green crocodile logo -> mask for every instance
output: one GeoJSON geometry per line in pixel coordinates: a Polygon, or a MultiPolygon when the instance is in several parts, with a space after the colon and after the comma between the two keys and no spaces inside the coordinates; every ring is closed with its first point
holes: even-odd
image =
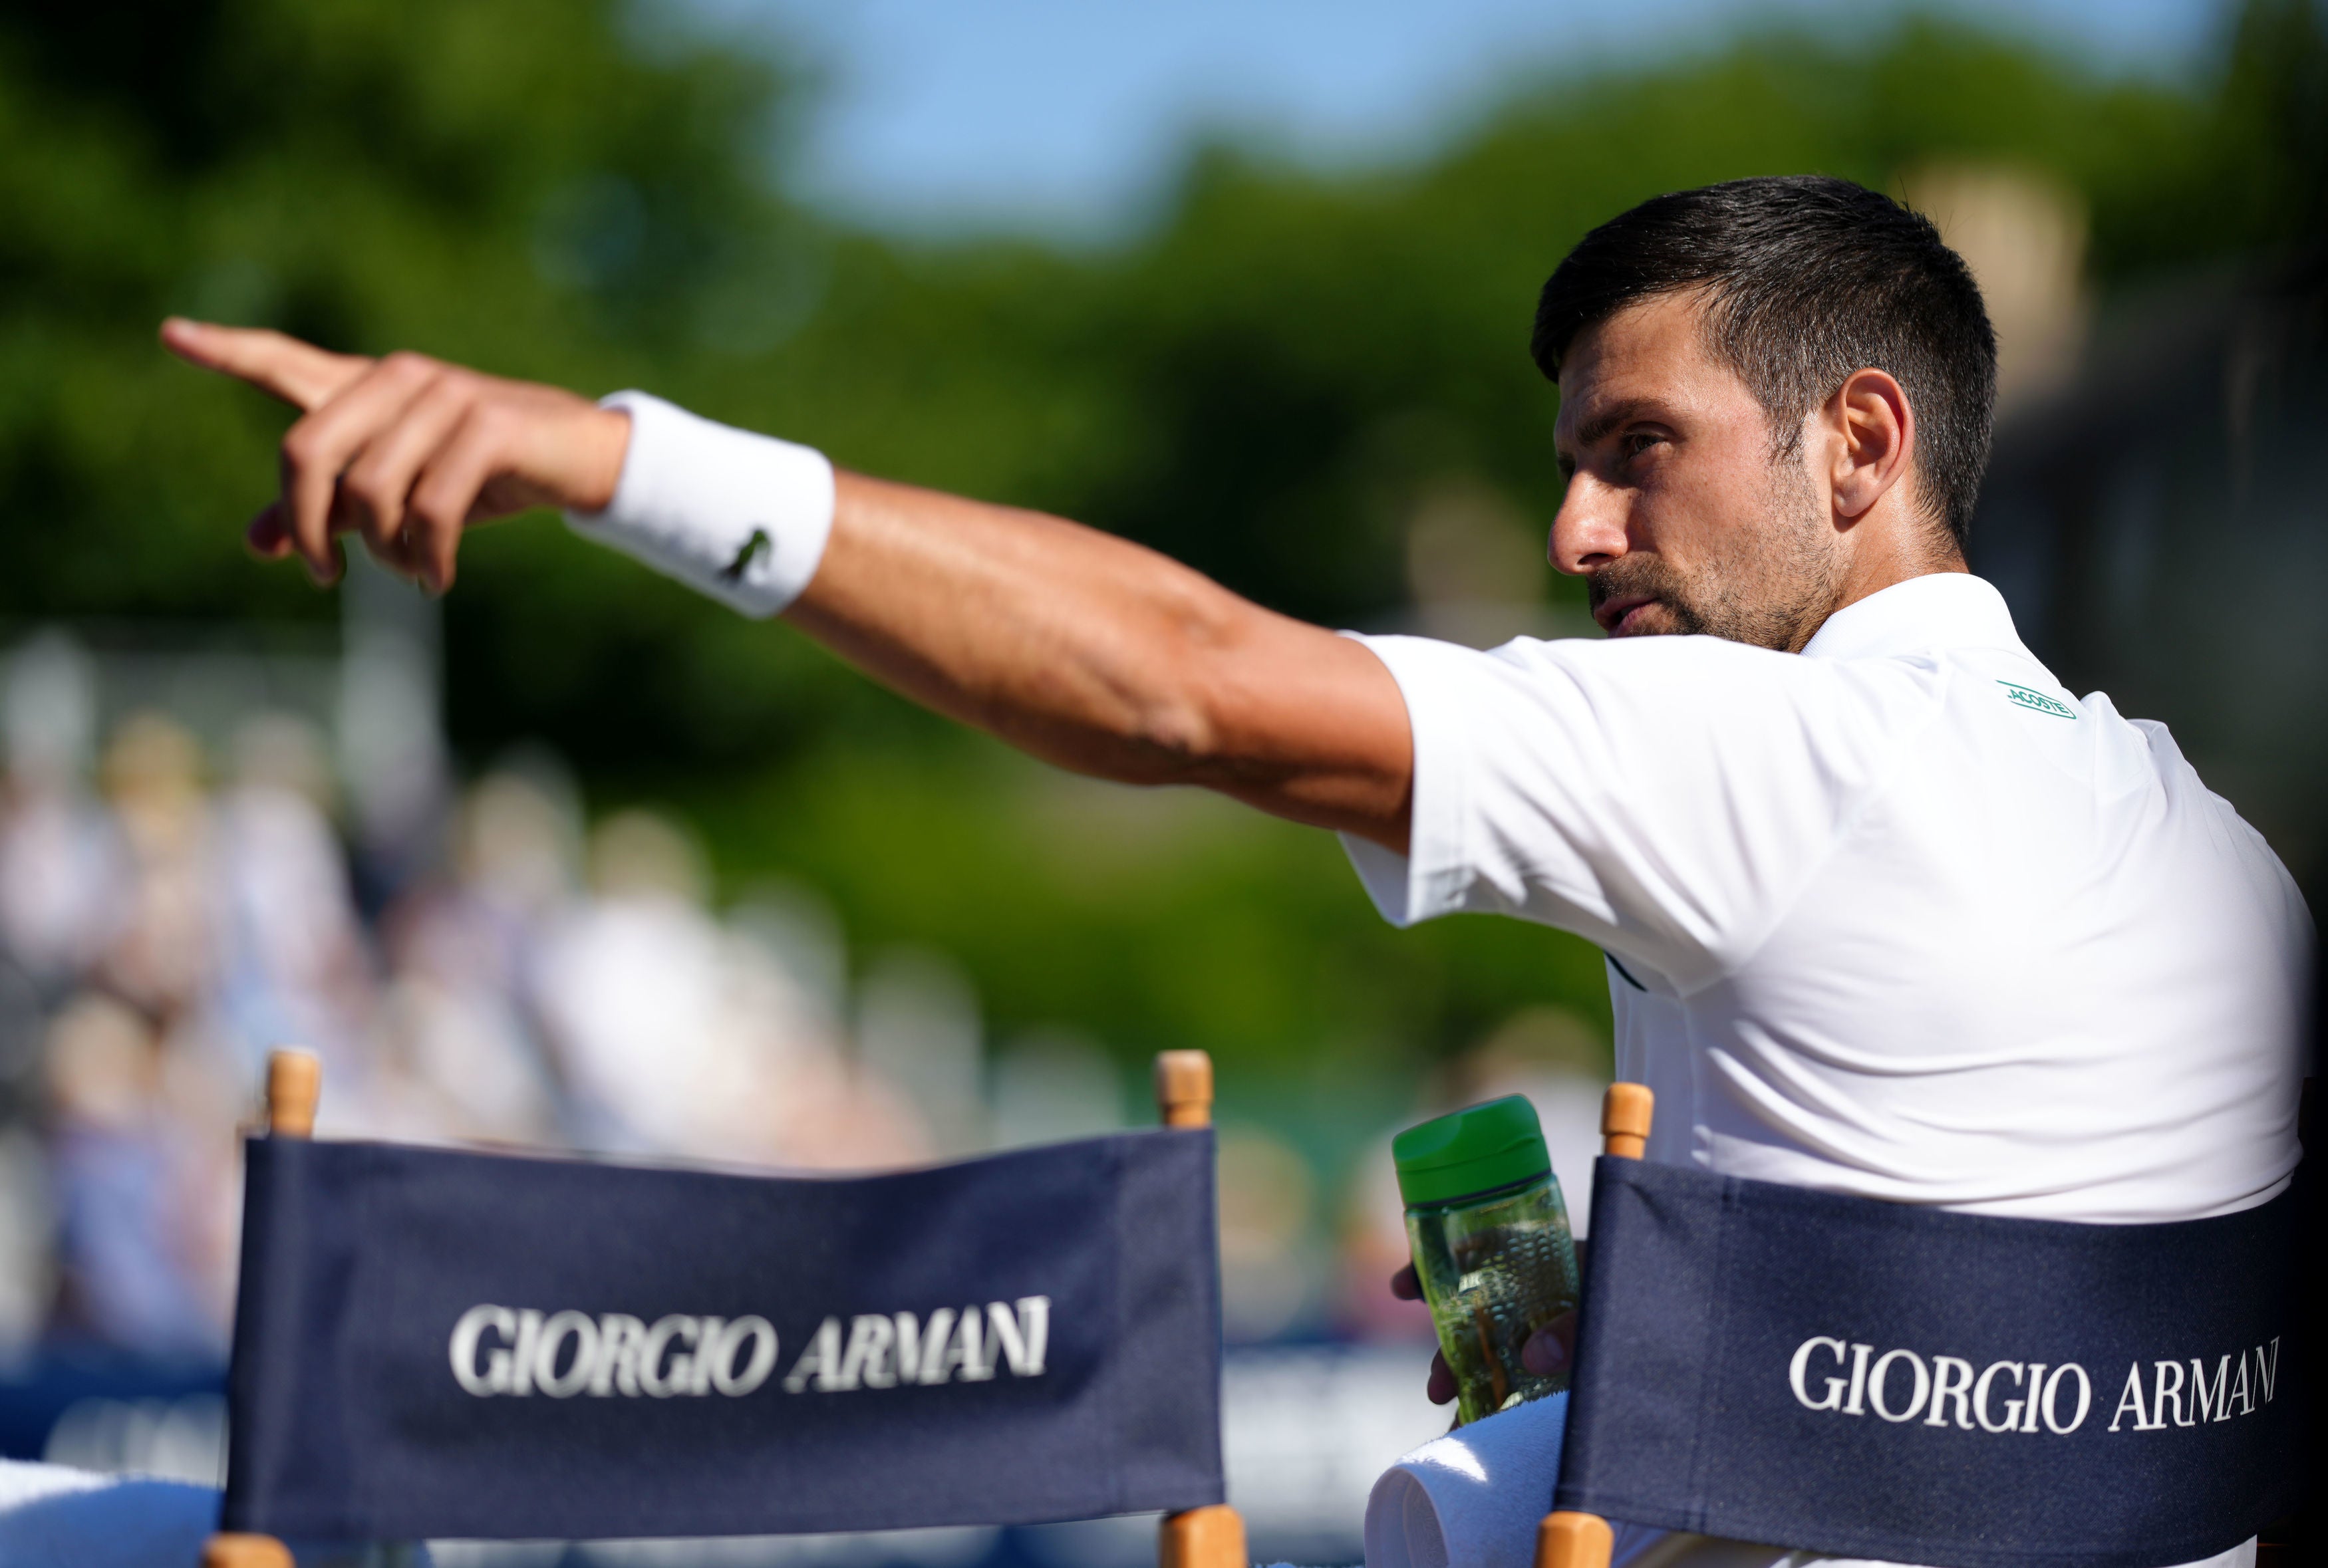
{"type": "Polygon", "coordinates": [[[756,559],[764,554],[773,555],[774,548],[766,530],[763,528],[755,528],[731,563],[717,574],[721,580],[731,584],[739,582],[756,559]]]}
{"type": "Polygon", "coordinates": [[[2075,710],[2057,699],[2033,690],[2001,680],[1998,684],[2004,687],[2010,700],[2023,709],[2073,720],[2079,717],[2075,710]]]}

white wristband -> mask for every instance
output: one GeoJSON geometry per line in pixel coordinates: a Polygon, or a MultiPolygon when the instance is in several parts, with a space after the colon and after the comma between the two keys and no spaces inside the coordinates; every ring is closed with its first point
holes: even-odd
{"type": "Polygon", "coordinates": [[[831,462],[814,449],[709,421],[643,391],[625,390],[602,399],[600,407],[624,410],[631,419],[628,446],[614,498],[603,512],[566,513],[575,530],[615,548],[748,615],[765,618],[783,611],[806,587],[817,569],[831,529],[835,484],[831,462]]]}

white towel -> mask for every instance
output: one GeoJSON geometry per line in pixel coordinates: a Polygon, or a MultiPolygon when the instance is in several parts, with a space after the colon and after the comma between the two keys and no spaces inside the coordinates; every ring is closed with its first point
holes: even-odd
{"type": "Polygon", "coordinates": [[[189,1568],[199,1562],[203,1543],[216,1527],[221,1496],[217,1489],[178,1482],[118,1477],[52,1465],[0,1460],[0,1563],[18,1568],[189,1568]]]}
{"type": "Polygon", "coordinates": [[[1412,1451],[1378,1479],[1368,1499],[1364,1533],[1366,1568],[1531,1568],[1539,1524],[1550,1508],[1559,1467],[1568,1395],[1563,1393],[1525,1404],[1458,1429],[1412,1451]]]}
{"type": "MultiPolygon", "coordinates": [[[[92,1472],[64,1466],[0,1460],[0,1568],[192,1568],[218,1523],[221,1494],[217,1488],[175,1481],[92,1472]]],[[[300,1568],[352,1568],[365,1558],[361,1545],[290,1543],[300,1568]]],[[[413,1568],[428,1568],[431,1559],[425,1548],[414,1548],[413,1568]]]]}

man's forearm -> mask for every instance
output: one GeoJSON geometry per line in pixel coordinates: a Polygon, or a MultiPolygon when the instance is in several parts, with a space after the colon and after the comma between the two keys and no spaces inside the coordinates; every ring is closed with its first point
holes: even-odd
{"type": "Polygon", "coordinates": [[[1260,607],[1153,550],[1064,520],[845,473],[837,475],[834,521],[821,565],[784,618],[900,692],[1062,766],[1121,782],[1204,784],[1298,821],[1355,831],[1403,850],[1409,744],[1403,705],[1385,669],[1359,644],[1260,607]]]}
{"type": "Polygon", "coordinates": [[[993,732],[1062,766],[1131,783],[1187,782],[1217,751],[1206,708],[1193,689],[1205,656],[1261,612],[1173,562],[1137,546],[1060,520],[846,473],[837,476],[834,530],[815,576],[785,618],[887,684],[941,712],[993,732]]]}
{"type": "Polygon", "coordinates": [[[1379,660],[1353,642],[1264,610],[1150,549],[1060,519],[837,471],[815,451],[706,420],[634,391],[605,400],[629,417],[626,455],[603,511],[572,515],[574,526],[750,615],[779,614],[900,692],[1069,769],[1127,782],[1206,784],[1278,814],[1402,847],[1409,746],[1403,701],[1379,660]]]}

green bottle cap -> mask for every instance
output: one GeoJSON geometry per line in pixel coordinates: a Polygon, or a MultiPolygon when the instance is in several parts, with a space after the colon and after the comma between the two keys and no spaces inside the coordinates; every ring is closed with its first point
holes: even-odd
{"type": "Polygon", "coordinates": [[[1408,1207],[1439,1202],[1516,1185],[1550,1173],[1550,1160],[1536,1113],[1525,1095],[1512,1094],[1425,1122],[1396,1134],[1392,1146],[1402,1198],[1408,1207]]]}

